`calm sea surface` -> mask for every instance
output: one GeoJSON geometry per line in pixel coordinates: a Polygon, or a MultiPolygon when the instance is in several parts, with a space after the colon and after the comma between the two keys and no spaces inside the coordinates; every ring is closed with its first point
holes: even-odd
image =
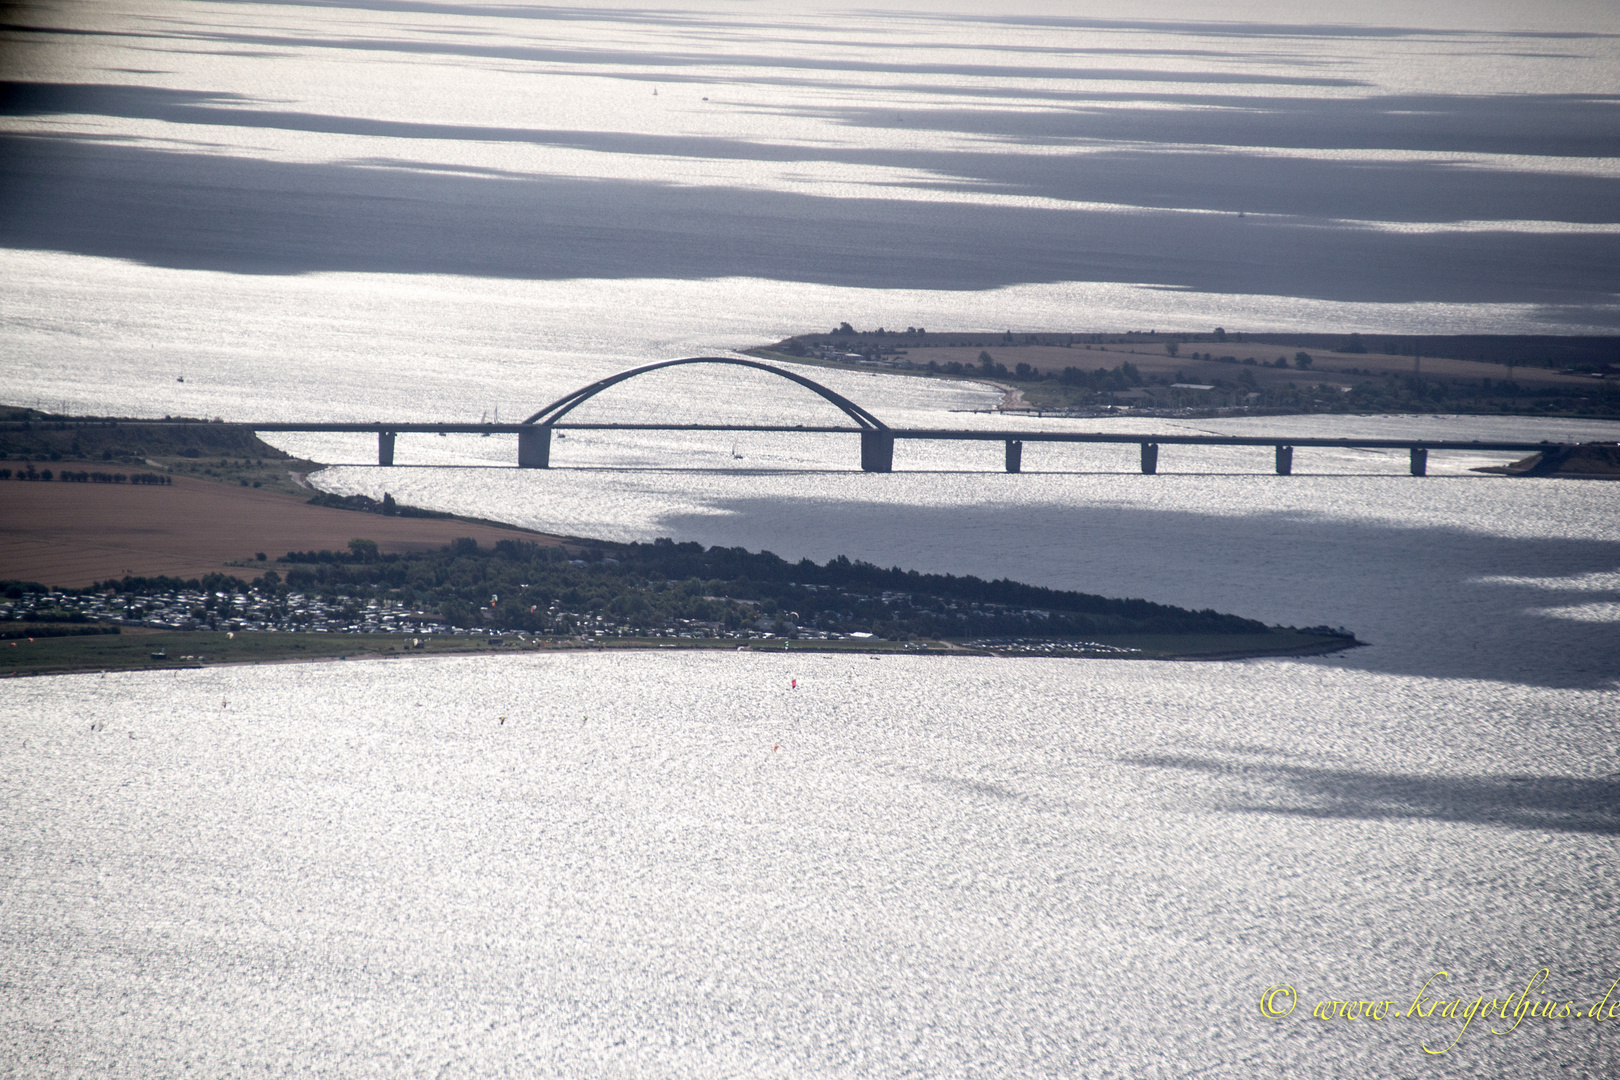
{"type": "MultiPolygon", "coordinates": [[[[1324,658],[1203,664],[737,654],[462,658],[5,680],[0,697],[0,1072],[22,1076],[327,1075],[428,1076],[1608,1076],[1620,1071],[1620,1019],[1407,1015],[1414,1001],[1504,999],[1547,970],[1529,999],[1589,1008],[1620,974],[1620,485],[1491,477],[1468,471],[1515,455],[1439,453],[1415,480],[1402,453],[1298,450],[1292,478],[1271,475],[1270,450],[1163,448],[1157,477],[1137,473],[1134,448],[1026,446],[1023,475],[1000,471],[1000,445],[900,444],[894,474],[863,475],[850,436],[579,433],[554,443],[552,471],[517,473],[511,438],[403,436],[391,471],[365,438],[286,436],[277,445],[335,463],[318,484],[588,537],[687,540],[1022,581],[1356,631],[1368,647],[1324,658]],[[1394,1002],[1384,1020],[1311,1018],[1321,1001],[1394,1002]],[[1263,994],[1290,985],[1297,1010],[1264,1017],[1263,994]]],[[[954,4],[877,14],[734,7],[529,8],[383,2],[75,7],[27,13],[43,33],[13,61],[31,88],[1,116],[0,382],[5,400],[71,411],[261,419],[518,419],[587,381],[657,358],[723,352],[845,321],[894,328],[1584,332],[1615,325],[1617,225],[1614,13],[1591,6],[1348,7],[1337,25],[1285,4],[1212,19],[1203,7],[1025,7],[991,18],[954,4]]],[[[988,386],[803,368],[892,424],[1545,440],[1617,439],[1617,423],[1452,417],[1022,420],[974,414],[1000,397],[988,386]]],[[[837,415],[770,375],[687,368],[625,383],[577,418],[803,423],[837,415]]]]}

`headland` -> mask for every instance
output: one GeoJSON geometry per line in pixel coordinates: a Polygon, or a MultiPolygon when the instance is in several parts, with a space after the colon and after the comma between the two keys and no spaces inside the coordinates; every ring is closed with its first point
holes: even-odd
{"type": "Polygon", "coordinates": [[[832,332],[798,335],[747,351],[759,358],[930,377],[979,379],[1004,391],[998,411],[1081,416],[1116,415],[1191,417],[1325,413],[1435,413],[1620,418],[1620,337],[1496,335],[1421,335],[1212,332],[1036,333],[933,332],[922,328],[857,330],[845,322],[832,332]]]}
{"type": "Polygon", "coordinates": [[[828,651],[964,656],[1201,659],[1318,654],[1361,644],[1343,629],[1276,627],[1234,615],[994,581],[883,568],[841,557],[823,564],[668,540],[633,545],[557,536],[360,498],[323,495],[301,485],[318,463],[293,459],[234,425],[197,425],[182,431],[124,423],[104,429],[119,445],[99,446],[93,427],[30,414],[28,430],[5,432],[2,489],[9,507],[0,534],[0,675],[467,653],[623,648],[828,651]]]}

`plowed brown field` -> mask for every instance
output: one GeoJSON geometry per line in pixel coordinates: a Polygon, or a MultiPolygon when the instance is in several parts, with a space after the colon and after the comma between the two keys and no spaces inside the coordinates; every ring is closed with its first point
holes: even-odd
{"type": "Polygon", "coordinates": [[[91,483],[0,481],[0,577],[74,588],[125,575],[195,578],[217,571],[252,578],[268,567],[254,561],[256,552],[266,552],[271,560],[291,550],[346,550],[350,538],[374,539],[383,553],[435,549],[459,537],[472,537],[486,547],[503,538],[559,544],[557,537],[448,519],[403,518],[312,506],[296,496],[230,486],[177,476],[171,485],[133,486],[91,483]]]}

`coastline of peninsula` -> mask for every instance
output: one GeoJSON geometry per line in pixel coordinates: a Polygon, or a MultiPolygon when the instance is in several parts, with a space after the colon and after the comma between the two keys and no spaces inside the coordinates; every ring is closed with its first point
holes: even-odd
{"type": "Polygon", "coordinates": [[[920,327],[857,329],[846,322],[829,332],[801,334],[745,351],[760,359],[924,377],[978,380],[995,386],[1005,394],[995,411],[1030,415],[1180,417],[1414,412],[1606,419],[1620,418],[1620,337],[1537,335],[1422,335],[1367,333],[1253,333],[1217,327],[1208,332],[1038,332],[930,331],[920,327]]]}
{"type": "Polygon", "coordinates": [[[69,425],[66,418],[33,417],[29,429],[0,435],[8,461],[29,463],[2,480],[15,512],[0,542],[0,675],[497,651],[626,648],[769,650],[985,656],[1192,659],[1314,655],[1361,645],[1344,629],[1277,627],[1231,615],[997,581],[886,569],[846,558],[791,563],[772,554],[663,540],[627,544],[554,536],[356,497],[311,494],[300,479],[319,465],[291,458],[232,424],[174,429],[69,425]]]}

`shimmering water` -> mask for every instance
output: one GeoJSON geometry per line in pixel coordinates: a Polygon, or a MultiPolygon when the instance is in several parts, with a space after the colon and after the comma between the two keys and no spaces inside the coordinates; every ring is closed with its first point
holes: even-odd
{"type": "MultiPolygon", "coordinates": [[[[458,468],[338,470],[335,489],[389,487],[414,500],[549,526],[860,557],[1221,608],[1285,622],[1350,624],[1372,645],[1323,660],[1190,664],[665,653],[341,663],[7,682],[0,686],[6,867],[0,934],[14,959],[6,1039],[20,1074],[229,1075],[302,1069],[401,1075],[1079,1075],[1083,1076],[1610,1075],[1619,1064],[1608,1027],[1587,1019],[1469,1025],[1401,1015],[1437,970],[1447,999],[1508,996],[1547,967],[1549,993],[1590,1006],[1619,971],[1613,901],[1620,814],[1619,576],[1614,486],[1447,475],[1413,480],[1380,456],[1301,455],[1302,476],[1270,477],[1259,462],[1180,452],[1167,475],[1131,475],[1128,460],[1042,462],[1048,470],[1008,477],[985,461],[876,476],[832,468],[684,471],[601,465],[534,473],[458,468]],[[1305,1016],[1323,1000],[1395,1001],[1397,1020],[1325,1022],[1305,1016]],[[1297,988],[1298,1013],[1266,1020],[1260,995],[1278,982],[1297,988]]],[[[1303,429],[1454,430],[1463,420],[1297,421],[1303,429]]]]}
{"type": "MultiPolygon", "coordinates": [[[[1501,479],[1467,470],[1516,455],[1437,451],[1428,478],[1410,478],[1405,451],[1296,450],[1295,476],[1274,476],[1270,448],[1163,447],[1158,476],[1139,474],[1136,446],[1025,444],[1025,473],[1003,473],[1000,444],[900,443],[894,474],[859,473],[854,436],[742,436],[743,461],[732,459],[730,439],[577,431],[554,445],[555,468],[544,473],[491,468],[336,469],[321,475],[326,488],[487,515],[568,534],[644,541],[666,535],[820,561],[842,554],[887,566],[1023,580],[1066,589],[1145,597],[1197,609],[1211,607],[1286,625],[1348,625],[1373,646],[1317,663],[1425,675],[1512,679],[1540,685],[1614,688],[1620,664],[1620,485],[1501,479]]],[[[916,409],[918,394],[880,417],[921,426],[995,426],[1385,437],[1615,439],[1620,424],[1465,418],[1292,417],[1231,420],[1020,420],[916,409]]],[[[510,462],[513,440],[419,438],[427,455],[461,453],[510,462]]],[[[846,374],[834,383],[854,395],[862,378],[846,374]]],[[[402,438],[401,461],[418,451],[402,438]]],[[[677,407],[666,384],[665,409],[677,407]]]]}
{"type": "MultiPolygon", "coordinates": [[[[1438,454],[1418,481],[1398,453],[1300,450],[1292,478],[1271,476],[1269,450],[1163,448],[1158,477],[1139,476],[1132,448],[1026,446],[1024,475],[1001,473],[999,445],[901,444],[893,475],[861,475],[850,437],[572,434],[546,474],[467,467],[512,461],[510,439],[402,437],[397,468],[337,467],[320,484],[592,537],[686,539],[1001,578],[1355,629],[1369,647],[1321,660],[1193,664],[656,654],[340,663],[0,683],[0,1061],[15,1075],[802,1076],[1605,1076],[1620,1071],[1612,1022],[1528,1019],[1506,1036],[1460,1020],[1312,1021],[1323,999],[1411,999],[1441,969],[1445,998],[1505,997],[1547,967],[1547,993],[1590,1005],[1620,972],[1614,911],[1620,808],[1620,485],[1487,478],[1467,471],[1512,455],[1438,454]],[[1263,990],[1296,985],[1298,1013],[1262,1018],[1263,990]]],[[[73,411],[263,418],[516,419],[589,380],[653,358],[721,352],[849,320],[862,327],[1581,332],[1615,324],[1614,12],[1593,4],[1350,5],[1328,26],[1314,8],[1028,5],[995,14],[947,4],[876,13],[694,5],[548,8],[370,0],[365,3],[38,7],[13,66],[34,88],[8,102],[0,170],[0,371],[5,399],[73,411]]],[[[689,368],[628,383],[589,406],[596,417],[807,423],[838,416],[767,376],[689,368]]],[[[1039,421],[1097,428],[1463,438],[1614,439],[1618,425],[1559,421],[1320,417],[1231,421],[1039,421]]],[[[807,372],[901,427],[1032,424],[982,415],[993,389],[847,372],[807,372]]],[[[287,437],[281,445],[332,462],[372,461],[365,439],[287,437]]]]}
{"type": "Polygon", "coordinates": [[[1615,816],[1613,714],[1597,694],[1484,681],[1382,676],[1272,661],[1217,665],[649,654],[318,665],[25,681],[5,685],[7,1047],[21,1074],[173,1075],[320,1070],[388,1075],[1232,1075],[1605,1075],[1616,1063],[1609,1030],[1590,1021],[1531,1021],[1509,1036],[1474,1025],[1445,1058],[1461,1020],[1312,1021],[1304,1016],[1322,998],[1395,998],[1404,1011],[1435,969],[1451,972],[1449,996],[1505,996],[1549,966],[1557,994],[1596,999],[1613,976],[1615,816]],[[1284,1021],[1258,1014],[1263,988],[1293,983],[1305,1008],[1284,1021]]]}

